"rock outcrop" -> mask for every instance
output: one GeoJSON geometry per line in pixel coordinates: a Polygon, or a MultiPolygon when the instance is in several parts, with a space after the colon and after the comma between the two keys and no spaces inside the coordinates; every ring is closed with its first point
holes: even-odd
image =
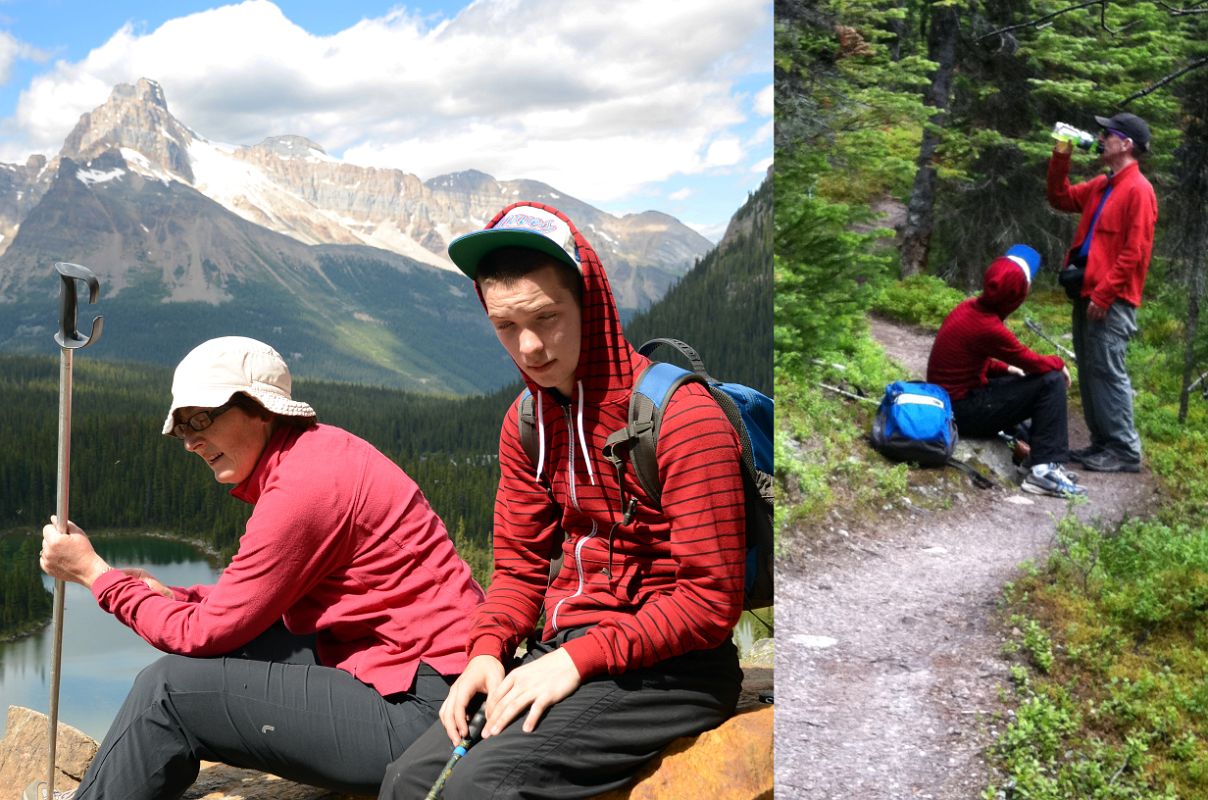
{"type": "MultiPolygon", "coordinates": [[[[45,714],[16,706],[9,706],[7,714],[4,738],[0,742],[0,789],[6,792],[0,800],[15,800],[26,786],[34,780],[45,780],[49,761],[47,745],[48,718],[45,714]]],[[[59,722],[57,735],[55,788],[61,790],[75,788],[98,750],[97,743],[78,729],[59,722]]]]}
{"type": "MultiPolygon", "coordinates": [[[[772,666],[744,664],[745,679],[739,714],[714,730],[673,742],[662,755],[639,774],[631,788],[602,795],[599,800],[771,800],[773,783],[773,708],[759,703],[758,696],[772,691],[772,666]]],[[[183,800],[371,800],[362,796],[337,794],[318,788],[299,784],[256,771],[207,762],[183,800]]],[[[47,716],[23,707],[9,706],[4,738],[0,740],[0,787],[17,787],[11,795],[15,800],[21,788],[46,775],[47,716]]],[[[56,789],[75,788],[97,750],[97,743],[82,732],[59,723],[56,789]]],[[[9,800],[9,795],[0,794],[0,800],[9,800]]]]}

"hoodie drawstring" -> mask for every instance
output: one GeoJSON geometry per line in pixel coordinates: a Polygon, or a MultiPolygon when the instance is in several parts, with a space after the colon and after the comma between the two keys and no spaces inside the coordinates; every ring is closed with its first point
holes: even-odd
{"type": "Polygon", "coordinates": [[[538,462],[536,468],[535,480],[540,481],[542,477],[545,457],[545,433],[543,419],[543,415],[542,392],[535,392],[534,397],[536,403],[537,411],[538,451],[538,462]]]}
{"type": "Polygon", "coordinates": [[[578,432],[581,448],[587,468],[591,484],[595,486],[594,472],[592,466],[591,459],[584,432],[583,423],[584,393],[584,388],[581,379],[578,383],[579,393],[579,397],[577,415],[577,422],[578,432]]]}

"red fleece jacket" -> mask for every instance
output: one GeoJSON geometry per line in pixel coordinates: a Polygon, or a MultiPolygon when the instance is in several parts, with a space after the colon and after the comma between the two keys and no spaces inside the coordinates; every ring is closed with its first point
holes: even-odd
{"type": "Polygon", "coordinates": [[[1054,209],[1069,212],[1079,212],[1081,216],[1073,242],[1076,246],[1084,241],[1100,199],[1110,184],[1112,191],[1102,209],[1091,240],[1082,292],[1100,307],[1106,308],[1119,298],[1139,308],[1150,262],[1158,208],[1153,188],[1134,162],[1113,176],[1101,175],[1077,185],[1069,184],[1070,153],[1055,153],[1050,158],[1047,176],[1047,198],[1054,209]]]}
{"type": "Polygon", "coordinates": [[[414,482],[399,467],[366,442],[338,428],[321,425],[302,431],[284,426],[274,433],[250,476],[230,493],[255,505],[235,556],[214,585],[174,588],[174,598],[166,598],[117,569],[104,573],[91,587],[99,605],[160,650],[190,656],[216,656],[241,647],[282,618],[288,630],[300,634],[316,633],[321,664],[342,669],[387,695],[410,689],[421,660],[446,676],[459,674],[467,664],[463,646],[469,632],[468,615],[483,596],[439,520],[414,482]]]}
{"type": "Polygon", "coordinates": [[[546,639],[563,629],[594,625],[590,632],[563,645],[583,678],[648,666],[689,651],[713,647],[725,641],[741,613],[745,554],[743,489],[739,469],[740,442],[735,432],[704,387],[692,383],[678,390],[668,405],[656,455],[663,486],[663,510],[657,510],[639,487],[630,468],[626,473],[626,492],[638,500],[637,513],[630,525],[622,525],[617,474],[601,454],[607,436],[625,425],[632,385],[647,361],[625,341],[611,291],[598,256],[572,222],[554,208],[520,202],[497,214],[488,229],[516,205],[534,205],[556,214],[571,225],[581,262],[584,281],[581,357],[575,373],[576,393],[564,407],[556,395],[525,378],[539,405],[544,433],[544,471],[550,477],[553,499],[548,496],[520,442],[517,405],[513,405],[503,423],[499,447],[501,478],[496,499],[494,526],[495,571],[484,602],[474,614],[468,649],[471,657],[484,654],[504,660],[533,629],[544,606],[546,639]],[[564,530],[563,567],[547,589],[551,551],[564,530]],[[586,453],[578,435],[580,413],[586,453]]]}
{"type": "Polygon", "coordinates": [[[943,322],[933,344],[927,367],[927,381],[944,387],[953,401],[963,398],[975,389],[987,384],[989,377],[1006,374],[1008,364],[1018,367],[1031,375],[1062,369],[1064,365],[1062,358],[1037,354],[1022,344],[1002,321],[1021,305],[1030,287],[1021,267],[1007,258],[1000,258],[991,264],[984,278],[982,295],[962,301],[943,322]]]}

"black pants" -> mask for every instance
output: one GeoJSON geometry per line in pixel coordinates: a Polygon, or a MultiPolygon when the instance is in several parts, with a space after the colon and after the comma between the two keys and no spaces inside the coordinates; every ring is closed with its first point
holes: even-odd
{"type": "Polygon", "coordinates": [[[1065,463],[1068,459],[1067,388],[1063,372],[1052,371],[1036,375],[998,377],[952,404],[959,434],[971,438],[995,436],[999,430],[1009,430],[1026,420],[1031,420],[1029,441],[1032,463],[1065,463]]]}
{"type": "MultiPolygon", "coordinates": [[[[445,800],[501,800],[508,798],[563,800],[589,797],[624,786],[635,773],[674,739],[712,729],[734,713],[741,682],[735,647],[730,641],[712,650],[695,652],[619,676],[588,679],[572,694],[547,711],[531,734],[522,731],[523,713],[500,734],[475,744],[454,768],[442,795],[445,800]]],[[[438,722],[388,769],[378,800],[422,800],[435,782],[453,749],[445,730],[438,722]]],[[[566,637],[538,645],[524,659],[525,663],[554,650],[566,637]]]]}
{"type": "Polygon", "coordinates": [[[263,771],[340,792],[371,794],[377,790],[387,766],[431,725],[453,679],[444,677],[422,664],[411,692],[385,697],[340,669],[317,666],[310,644],[277,626],[229,658],[194,658],[168,654],[141,671],[80,785],[77,800],[143,800],[180,798],[196,779],[202,759],[263,771]]]}

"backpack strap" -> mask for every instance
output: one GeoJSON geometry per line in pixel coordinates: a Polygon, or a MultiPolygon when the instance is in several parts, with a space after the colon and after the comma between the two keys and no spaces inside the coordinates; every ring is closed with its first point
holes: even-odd
{"type": "MultiPolygon", "coordinates": [[[[527,387],[520,394],[518,406],[518,421],[519,437],[521,445],[535,469],[541,463],[535,406],[536,399],[527,387]]],[[[547,587],[551,584],[561,568],[564,556],[562,546],[566,534],[559,532],[550,554],[550,571],[547,587]]],[[[537,478],[552,504],[558,505],[552,491],[552,484],[543,469],[537,478]]]]}
{"type": "Polygon", "coordinates": [[[947,465],[955,468],[967,475],[973,482],[977,488],[986,489],[993,488],[997,486],[996,482],[980,473],[971,465],[954,457],[949,457],[946,462],[947,465]]]}
{"type": "MultiPolygon", "coordinates": [[[[708,389],[742,440],[742,459],[744,468],[750,475],[754,475],[756,471],[753,452],[740,409],[732,396],[721,388],[723,384],[708,373],[698,352],[689,344],[679,339],[663,337],[649,339],[638,350],[639,354],[650,358],[660,346],[667,345],[686,357],[692,368],[692,372],[708,389]]],[[[655,497],[661,494],[661,484],[658,480],[656,464],[651,472],[648,468],[647,472],[652,478],[651,483],[655,484],[657,494],[650,496],[655,497]]],[[[670,388],[671,392],[685,381],[685,380],[670,388]]],[[[750,390],[744,388],[747,395],[751,394],[750,390]]],[[[653,464],[653,449],[650,456],[653,464]]],[[[643,481],[643,489],[648,488],[643,481]]],[[[660,408],[660,414],[665,402],[660,408]]]]}
{"type": "Polygon", "coordinates": [[[642,489],[656,507],[661,507],[662,486],[657,463],[657,442],[665,409],[674,391],[687,382],[705,383],[704,379],[698,374],[665,362],[652,362],[639,375],[631,394],[627,425],[609,435],[602,450],[603,457],[616,468],[620,490],[621,507],[624,515],[623,524],[629,524],[636,510],[636,501],[627,497],[624,487],[623,473],[627,462],[632,464],[635,478],[642,489]]]}

